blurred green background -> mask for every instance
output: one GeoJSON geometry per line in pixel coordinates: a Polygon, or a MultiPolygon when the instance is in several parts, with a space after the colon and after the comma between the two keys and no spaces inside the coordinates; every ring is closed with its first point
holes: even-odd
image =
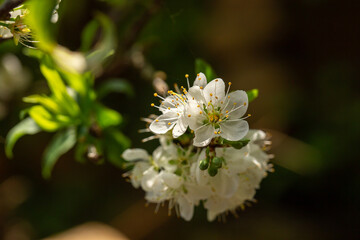
{"type": "Polygon", "coordinates": [[[138,1],[116,0],[63,0],[60,6],[57,38],[59,43],[73,50],[78,50],[81,42],[81,32],[97,11],[101,11],[113,20],[117,27],[118,47],[115,55],[96,79],[96,85],[108,78],[125,78],[134,86],[135,97],[113,93],[103,100],[106,105],[121,112],[125,118],[122,131],[132,140],[132,146],[154,150],[156,142],[141,143],[141,139],[150,135],[137,133],[146,125],[139,119],[155,112],[149,105],[153,100],[152,71],[164,71],[170,86],[174,83],[185,84],[184,74],[188,73],[191,79],[195,79],[194,60],[200,57],[209,62],[220,77],[233,83],[235,89],[259,89],[260,96],[250,105],[250,127],[264,129],[272,135],[275,171],[264,180],[256,196],[259,202],[239,213],[237,218],[229,214],[226,222],[207,222],[205,211],[200,207],[196,209],[195,216],[190,223],[172,216],[168,218],[166,206],[154,215],[155,204],[145,207],[144,192],[133,188],[122,176],[123,171],[108,163],[97,165],[90,162],[83,164],[73,161],[73,151],[59,159],[50,180],[44,180],[41,175],[41,155],[52,134],[44,133],[22,138],[14,149],[14,160],[6,159],[3,148],[4,139],[9,129],[17,123],[20,110],[27,106],[20,98],[34,93],[48,92],[46,83],[40,73],[37,61],[24,55],[22,46],[14,46],[13,40],[1,41],[0,49],[0,239],[41,239],[90,221],[101,222],[118,230],[131,239],[358,239],[360,235],[359,206],[360,201],[359,148],[356,143],[360,135],[360,65],[360,50],[359,3],[349,0],[340,1],[330,0],[226,0],[176,1],[156,0],[138,1]],[[4,79],[12,79],[11,83],[4,83],[4,79]]]}

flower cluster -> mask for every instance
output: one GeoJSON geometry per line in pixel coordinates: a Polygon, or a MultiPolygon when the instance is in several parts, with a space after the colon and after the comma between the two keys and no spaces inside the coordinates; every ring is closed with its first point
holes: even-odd
{"type": "Polygon", "coordinates": [[[238,91],[230,92],[231,82],[226,90],[224,80],[218,78],[207,83],[206,75],[199,73],[195,80],[194,84],[191,88],[187,74],[188,89],[182,87],[176,91],[168,91],[169,96],[160,97],[157,93],[153,95],[161,99],[160,105],[150,104],[159,109],[162,114],[152,121],[149,128],[160,141],[160,145],[150,156],[144,149],[128,149],[123,154],[123,158],[133,164],[133,169],[127,174],[135,188],[141,187],[146,193],[146,201],[159,204],[169,201],[169,214],[174,207],[178,215],[189,221],[193,216],[194,208],[202,202],[207,212],[209,222],[224,213],[231,212],[236,214],[236,209],[242,208],[249,202],[254,201],[254,195],[261,181],[273,167],[269,163],[270,156],[264,151],[269,142],[264,131],[258,130],[249,130],[249,125],[244,119],[250,115],[243,117],[247,110],[248,98],[246,91],[238,91]]]}

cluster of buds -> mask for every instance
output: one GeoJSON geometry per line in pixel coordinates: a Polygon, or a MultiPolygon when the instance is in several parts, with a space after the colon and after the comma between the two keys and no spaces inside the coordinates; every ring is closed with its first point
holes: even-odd
{"type": "Polygon", "coordinates": [[[206,77],[203,73],[198,73],[192,87],[190,87],[188,75],[186,76],[188,88],[174,86],[176,91],[168,91],[168,96],[161,96],[157,93],[153,94],[161,100],[159,105],[150,104],[160,110],[162,115],[147,119],[150,123],[148,130],[155,134],[151,139],[156,138],[160,140],[160,146],[150,155],[144,149],[127,149],[122,156],[134,166],[127,174],[135,188],[141,187],[146,193],[146,200],[159,206],[167,201],[170,215],[174,208],[176,213],[187,221],[193,217],[195,207],[202,202],[207,212],[208,220],[211,221],[229,212],[236,214],[237,209],[255,201],[254,196],[263,178],[273,169],[269,161],[272,156],[265,152],[270,142],[266,133],[260,130],[249,130],[249,126],[246,120],[250,115],[244,116],[248,107],[248,96],[246,92],[238,90],[231,92],[229,82],[226,90],[224,80],[217,78],[208,83],[206,77]]]}

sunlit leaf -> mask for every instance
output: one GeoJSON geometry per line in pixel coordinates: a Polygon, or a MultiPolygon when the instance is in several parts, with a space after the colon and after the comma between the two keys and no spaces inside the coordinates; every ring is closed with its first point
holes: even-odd
{"type": "Polygon", "coordinates": [[[214,79],[218,77],[217,76],[215,72],[209,63],[208,63],[202,59],[198,58],[195,61],[195,72],[197,73],[201,72],[205,74],[208,82],[209,82],[214,79]]]}
{"type": "Polygon", "coordinates": [[[41,128],[36,124],[34,120],[30,118],[26,118],[20,122],[14,127],[10,130],[6,138],[5,152],[6,152],[7,157],[12,158],[13,155],[12,150],[15,144],[22,136],[27,135],[32,135],[37,133],[41,131],[41,128]]]}
{"type": "Polygon", "coordinates": [[[110,79],[100,86],[97,93],[98,93],[98,98],[100,99],[112,92],[123,93],[127,94],[129,96],[134,96],[134,91],[132,86],[130,83],[123,79],[110,79]]]}
{"type": "Polygon", "coordinates": [[[43,164],[42,173],[44,178],[49,178],[51,175],[52,170],[56,162],[59,158],[62,155],[69,151],[75,145],[76,141],[76,132],[75,128],[69,128],[65,130],[56,134],[52,140],[47,147],[44,153],[43,164]]]}
{"type": "Polygon", "coordinates": [[[63,113],[61,107],[51,98],[46,96],[36,95],[32,95],[23,98],[23,101],[29,103],[36,103],[41,105],[47,109],[48,110],[54,113],[63,113]]]}
{"type": "Polygon", "coordinates": [[[248,96],[248,101],[251,102],[258,97],[258,89],[254,89],[250,90],[246,92],[248,96]]]}
{"type": "Polygon", "coordinates": [[[63,107],[67,112],[70,116],[76,116],[80,111],[79,107],[75,100],[70,96],[63,81],[60,76],[58,72],[54,69],[45,64],[41,64],[40,69],[43,74],[47,80],[49,87],[51,91],[59,102],[61,107],[63,107]]]}
{"type": "Polygon", "coordinates": [[[46,109],[42,106],[37,105],[39,106],[34,106],[30,108],[29,113],[30,117],[35,121],[40,128],[46,131],[51,132],[55,131],[71,123],[71,119],[69,117],[62,115],[55,115],[51,113],[46,109]]]}

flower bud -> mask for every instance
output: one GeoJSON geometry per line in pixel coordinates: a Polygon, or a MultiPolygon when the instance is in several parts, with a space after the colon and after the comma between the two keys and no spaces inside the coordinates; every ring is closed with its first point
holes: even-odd
{"type": "Polygon", "coordinates": [[[200,160],[199,168],[202,170],[206,170],[208,168],[209,164],[209,160],[207,157],[205,160],[204,158],[201,162],[200,160]]]}
{"type": "Polygon", "coordinates": [[[211,165],[215,168],[221,168],[222,166],[223,158],[215,157],[214,157],[211,163],[211,165]]]}
{"type": "Polygon", "coordinates": [[[217,168],[212,165],[210,165],[209,169],[208,167],[208,172],[211,177],[215,177],[213,176],[217,175],[218,171],[218,168],[217,168]]]}

